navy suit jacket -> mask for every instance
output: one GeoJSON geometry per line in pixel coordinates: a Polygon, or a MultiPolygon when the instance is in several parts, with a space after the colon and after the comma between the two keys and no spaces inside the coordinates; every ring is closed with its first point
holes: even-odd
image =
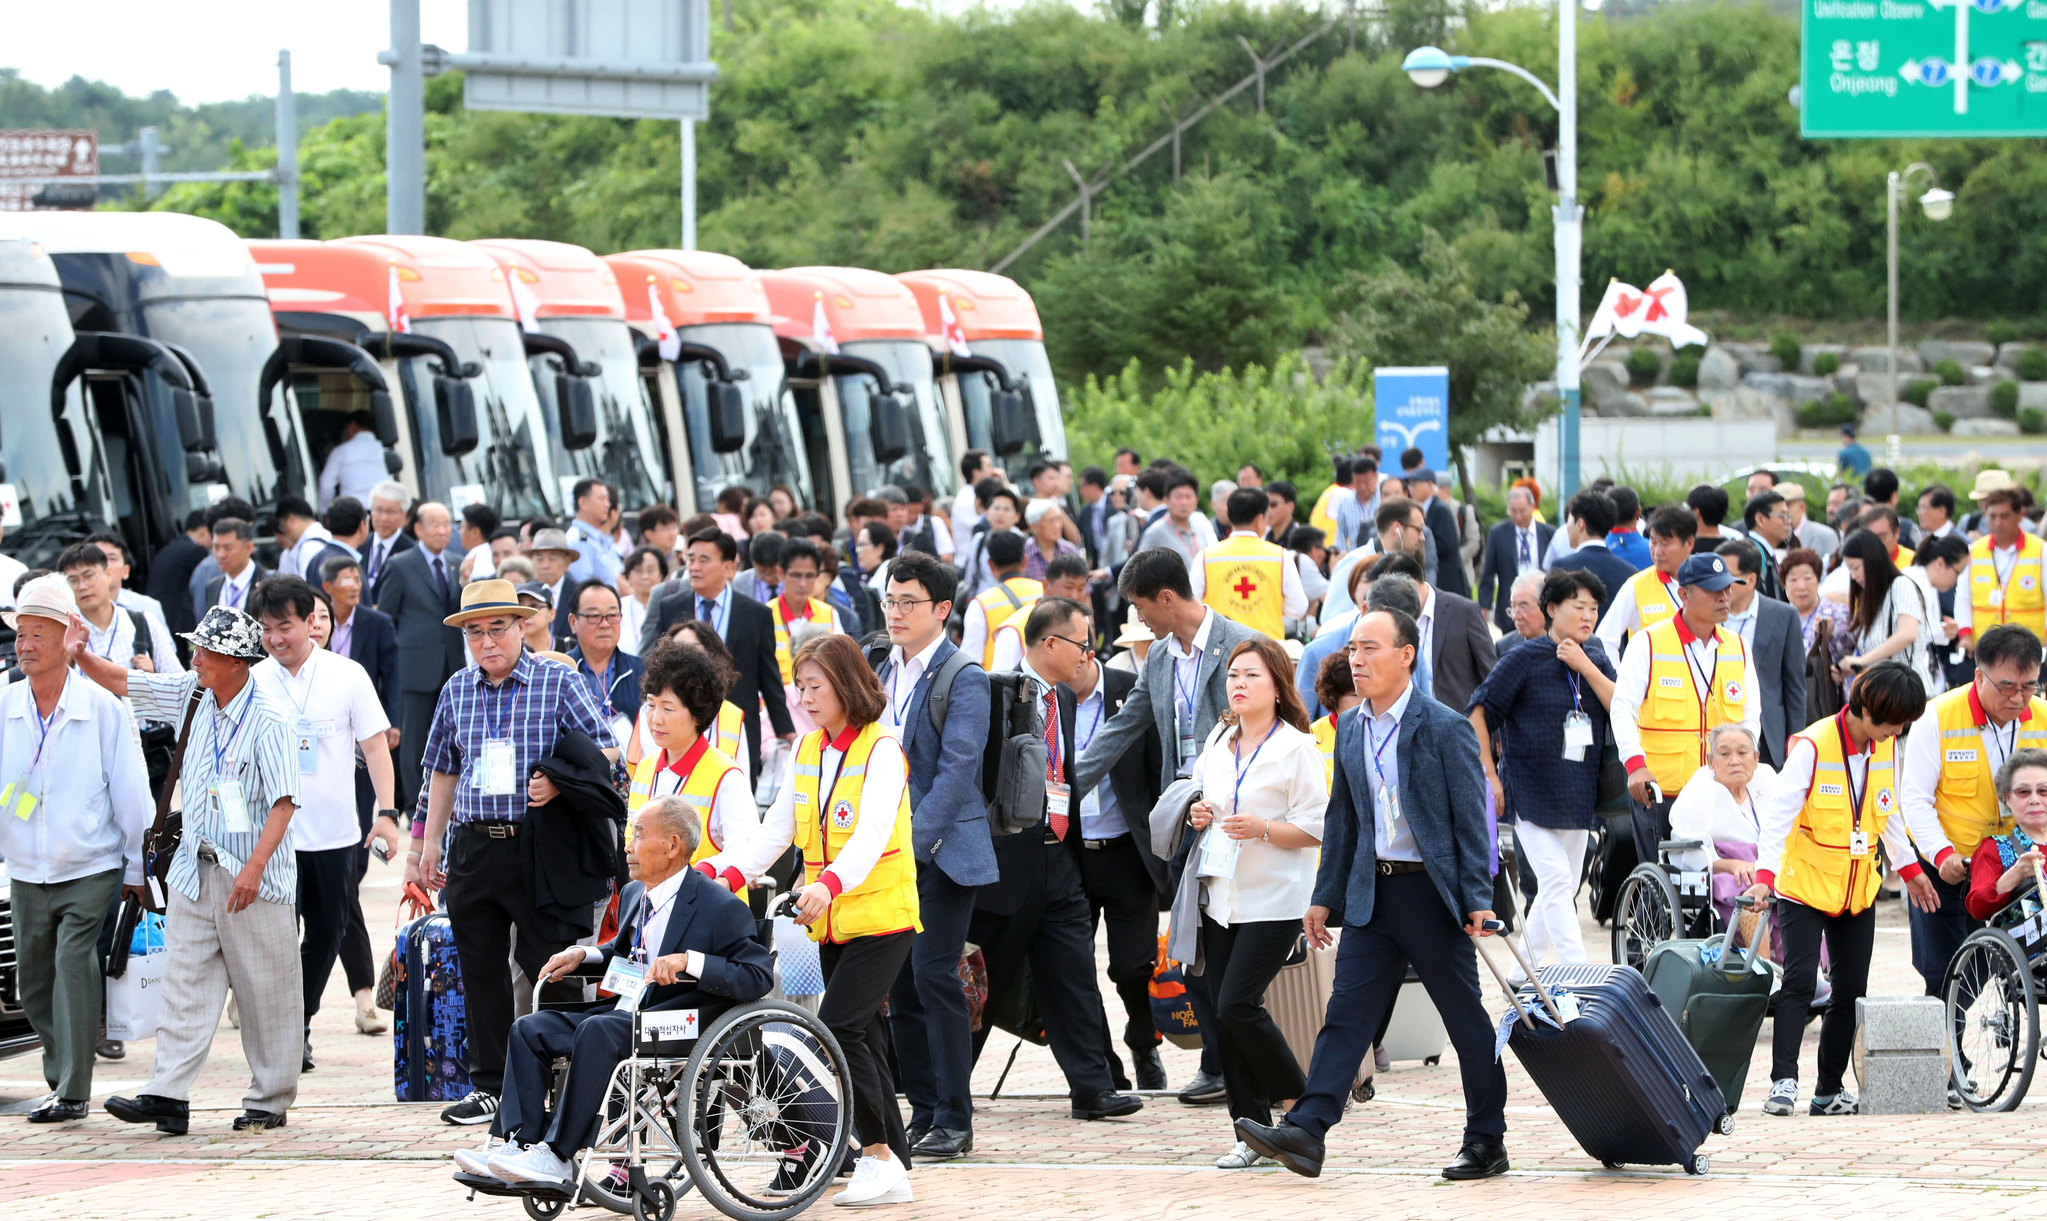
{"type": "MultiPolygon", "coordinates": [[[[901,736],[908,761],[915,860],[934,863],[959,886],[981,886],[997,881],[998,870],[980,785],[987,746],[991,699],[989,679],[979,664],[969,664],[953,678],[943,735],[934,732],[928,709],[928,697],[935,674],[958,649],[950,640],[941,640],[910,696],[901,736]]],[[[878,675],[891,700],[901,698],[889,686],[895,662],[884,660],[878,675]]]]}
{"type": "MultiPolygon", "coordinates": [[[[1475,732],[1467,719],[1449,707],[1415,692],[1401,718],[1397,747],[1401,812],[1411,827],[1430,878],[1459,926],[1473,912],[1494,908],[1491,839],[1485,815],[1485,784],[1475,732]]],[[[1377,856],[1374,788],[1365,760],[1364,705],[1339,719],[1334,774],[1312,904],[1329,909],[1329,923],[1360,928],[1374,916],[1377,856]]]]}
{"type": "Polygon", "coordinates": [[[460,608],[460,585],[457,573],[460,559],[452,547],[443,553],[448,587],[443,595],[422,547],[416,546],[394,555],[379,575],[374,592],[376,609],[391,619],[396,627],[400,668],[399,689],[404,692],[438,694],[448,678],[465,667],[468,659],[461,629],[444,625],[444,619],[460,608]]]}
{"type": "Polygon", "coordinates": [[[362,666],[368,674],[388,717],[396,724],[399,718],[400,698],[398,648],[395,626],[390,617],[367,605],[358,604],[351,618],[350,658],[362,666]]]}
{"type": "MultiPolygon", "coordinates": [[[[1496,625],[1503,631],[1513,631],[1512,624],[1507,612],[1513,584],[1519,575],[1519,557],[1514,524],[1509,520],[1494,524],[1487,536],[1478,581],[1477,602],[1490,613],[1496,625]]],[[[1531,523],[1536,545],[1533,561],[1538,566],[1557,529],[1551,524],[1531,523]]]]}
{"type": "MultiPolygon", "coordinates": [[[[649,984],[641,1005],[642,1010],[672,1009],[698,991],[742,1002],[762,998],[773,988],[773,959],[768,949],[755,939],[757,927],[749,907],[724,887],[690,868],[680,886],[656,957],[696,950],[704,955],[703,974],[693,981],[685,977],[670,985],[649,984]]],[[[604,963],[620,953],[630,954],[648,907],[644,889],[628,917],[621,921],[615,939],[601,947],[604,963]]]]}

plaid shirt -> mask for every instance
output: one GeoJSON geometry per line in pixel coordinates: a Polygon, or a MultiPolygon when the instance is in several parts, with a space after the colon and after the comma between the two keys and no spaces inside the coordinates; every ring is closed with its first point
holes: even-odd
{"type": "Polygon", "coordinates": [[[1080,549],[1068,540],[1061,539],[1056,542],[1053,555],[1047,556],[1040,548],[1035,537],[1027,537],[1025,544],[1025,565],[1024,574],[1027,578],[1041,582],[1045,580],[1045,576],[1050,560],[1059,556],[1080,554],[1080,549]]]}
{"type": "Polygon", "coordinates": [[[452,821],[522,821],[526,809],[525,782],[537,761],[550,755],[561,735],[575,730],[587,734],[601,749],[619,745],[582,677],[559,663],[541,660],[523,653],[506,682],[494,688],[474,664],[457,673],[442,689],[420,766],[425,772],[458,775],[452,821]],[[485,741],[502,737],[513,741],[513,794],[485,796],[477,770],[485,741]]]}
{"type": "MultiPolygon", "coordinates": [[[[219,864],[237,875],[252,853],[276,801],[298,802],[300,779],[295,738],[284,713],[262,696],[252,678],[222,710],[210,690],[203,693],[191,727],[180,775],[184,831],[167,877],[169,886],[196,903],[200,898],[198,850],[202,843],[213,846],[219,864]],[[217,765],[218,777],[240,779],[250,831],[230,833],[214,797],[217,746],[221,751],[217,765]]],[[[129,696],[138,718],[177,725],[183,720],[185,705],[199,680],[196,674],[160,675],[132,671],[128,674],[129,696]]],[[[267,902],[296,904],[298,887],[293,837],[289,829],[264,867],[258,894],[267,902]]]]}

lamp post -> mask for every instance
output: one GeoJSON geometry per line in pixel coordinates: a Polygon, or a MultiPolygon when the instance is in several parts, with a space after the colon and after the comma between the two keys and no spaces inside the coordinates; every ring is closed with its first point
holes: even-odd
{"type": "Polygon", "coordinates": [[[1564,401],[1559,436],[1559,482],[1564,503],[1577,491],[1580,469],[1579,445],[1581,397],[1579,358],[1581,229],[1582,212],[1577,199],[1577,125],[1575,25],[1577,0],[1558,0],[1559,50],[1559,90],[1554,92],[1529,71],[1509,62],[1481,57],[1453,56],[1436,47],[1421,47],[1407,55],[1402,68],[1419,87],[1434,88],[1447,80],[1451,73],[1471,67],[1491,67],[1509,72],[1532,84],[1560,116],[1557,168],[1559,197],[1553,210],[1556,293],[1557,384],[1564,401]]]}
{"type": "Polygon", "coordinates": [[[1902,171],[1889,172],[1887,184],[1888,257],[1887,264],[1887,360],[1890,400],[1890,434],[1887,440],[1895,464],[1900,449],[1898,391],[1899,375],[1897,357],[1899,254],[1899,203],[1907,184],[1915,173],[1925,173],[1929,188],[1918,200],[1928,219],[1938,222],[1948,218],[1953,210],[1954,194],[1937,186],[1937,172],[1927,163],[1914,162],[1902,171]]]}

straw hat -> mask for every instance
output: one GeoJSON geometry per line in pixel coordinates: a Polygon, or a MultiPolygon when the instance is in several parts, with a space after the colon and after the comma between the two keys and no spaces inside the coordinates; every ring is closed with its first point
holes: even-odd
{"type": "Polygon", "coordinates": [[[522,605],[511,582],[499,578],[472,582],[463,587],[460,608],[456,613],[445,618],[444,625],[458,627],[474,619],[502,616],[523,619],[539,613],[537,609],[522,605]]]}
{"type": "Polygon", "coordinates": [[[580,557],[580,552],[570,545],[565,531],[558,529],[543,529],[535,532],[526,554],[536,554],[549,551],[563,553],[573,557],[580,557]]]}
{"type": "Polygon", "coordinates": [[[22,588],[15,608],[0,612],[0,617],[10,629],[16,628],[19,615],[29,615],[48,618],[68,626],[70,618],[77,611],[75,599],[65,577],[55,574],[49,574],[27,582],[22,588]]]}
{"type": "Polygon", "coordinates": [[[1973,488],[1969,495],[1972,500],[1980,500],[1993,491],[2010,490],[2017,487],[2008,472],[1995,468],[1979,471],[1976,476],[1973,488]]]}

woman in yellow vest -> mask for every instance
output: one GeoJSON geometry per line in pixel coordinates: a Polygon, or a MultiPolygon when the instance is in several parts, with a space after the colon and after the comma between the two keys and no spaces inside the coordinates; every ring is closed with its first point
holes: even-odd
{"type": "Polygon", "coordinates": [[[1355,691],[1347,653],[1338,652],[1324,658],[1315,678],[1315,693],[1322,706],[1333,711],[1313,721],[1313,733],[1322,757],[1325,769],[1325,784],[1332,784],[1337,720],[1344,713],[1362,702],[1355,691]]]}
{"type": "Polygon", "coordinates": [[[678,795],[696,812],[702,832],[690,865],[740,894],[751,878],[729,862],[739,858],[731,853],[756,831],[759,820],[746,772],[703,731],[717,719],[729,683],[706,651],[665,638],[648,655],[640,689],[654,747],[635,766],[628,796],[629,813],[657,796],[678,795]]]}
{"type": "MultiPolygon", "coordinates": [[[[833,1031],[845,1055],[851,1084],[854,1127],[863,1154],[842,1202],[851,1205],[913,1201],[908,1175],[910,1151],[886,1058],[882,1009],[921,927],[912,840],[907,758],[899,741],[880,724],[887,697],[853,637],[839,635],[813,638],[796,651],[793,673],[806,710],[819,728],[802,736],[788,761],[778,796],[739,865],[742,870],[764,869],[793,842],[802,854],[807,884],[795,892],[794,917],[817,943],[826,986],[817,1015],[833,1031]]],[[[812,1149],[799,1156],[838,1158],[839,1150],[812,1149]]]]}
{"type": "Polygon", "coordinates": [[[1888,864],[1897,864],[1916,907],[1934,911],[1940,902],[1913,855],[1900,813],[1902,802],[1895,762],[1896,738],[1925,711],[1926,697],[1921,680],[1901,663],[1886,662],[1867,669],[1854,685],[1847,708],[1792,737],[1776,790],[1762,814],[1755,882],[1745,894],[1765,904],[1776,898],[1774,936],[1783,970],[1773,1041],[1772,1087],[1763,1107],[1765,1114],[1790,1115],[1798,1094],[1798,1056],[1816,987],[1822,940],[1828,952],[1833,990],[1819,1040],[1818,1075],[1810,1115],[1855,1115],[1858,1102],[1842,1085],[1857,1026],[1856,1003],[1865,993],[1876,922],[1873,906],[1888,864]]]}
{"type": "MultiPolygon", "coordinates": [[[[696,620],[685,620],[669,628],[667,638],[706,653],[722,676],[725,688],[728,693],[736,677],[736,665],[729,651],[712,629],[696,620]]],[[[752,775],[754,768],[751,754],[746,748],[742,711],[729,700],[724,699],[709,733],[713,746],[732,758],[752,775]]],[[[624,760],[628,768],[636,768],[646,754],[654,749],[649,712],[644,702],[626,746],[624,760]]]]}

